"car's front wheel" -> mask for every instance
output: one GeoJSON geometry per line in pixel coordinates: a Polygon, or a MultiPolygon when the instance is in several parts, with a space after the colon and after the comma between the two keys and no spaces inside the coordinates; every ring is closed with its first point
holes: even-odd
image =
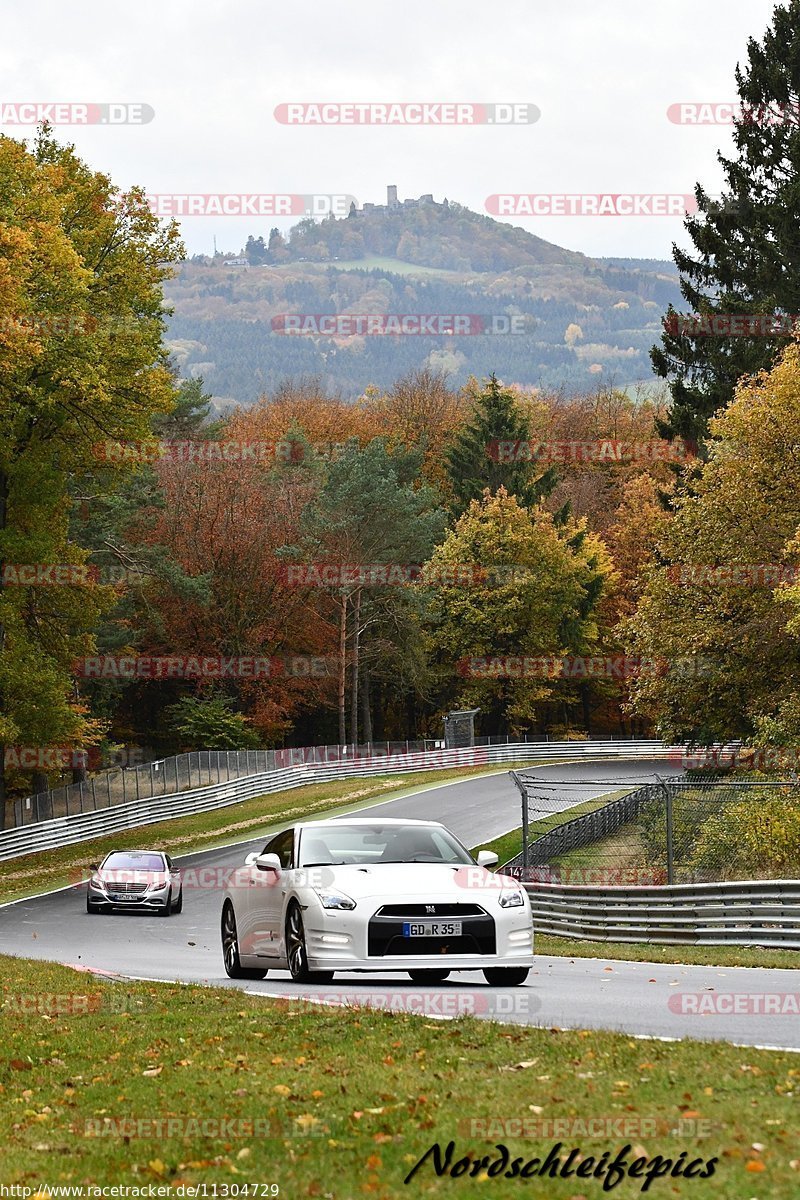
{"type": "Polygon", "coordinates": [[[182,912],[183,904],[183,891],[181,886],[177,902],[174,907],[173,912],[177,914],[182,912]]]}
{"type": "Polygon", "coordinates": [[[408,974],[413,981],[423,984],[434,984],[442,982],[449,978],[450,970],[422,969],[416,970],[409,970],[408,974]]]}
{"type": "Polygon", "coordinates": [[[323,983],[330,982],[334,973],[329,971],[310,971],[308,964],[304,928],[301,909],[297,902],[293,901],[288,909],[286,921],[286,953],[289,970],[293,980],[298,983],[314,982],[323,983]]]}
{"type": "Polygon", "coordinates": [[[519,986],[525,982],[529,973],[529,968],[497,967],[495,968],[485,968],[483,972],[486,980],[489,985],[497,987],[508,986],[519,986]]]}
{"type": "Polygon", "coordinates": [[[166,898],[166,902],[163,908],[159,910],[158,915],[162,917],[169,917],[172,910],[172,893],[170,889],[166,898]]]}
{"type": "Polygon", "coordinates": [[[221,931],[224,965],[227,976],[236,979],[263,979],[268,971],[242,967],[240,959],[237,930],[234,910],[231,902],[226,902],[222,912],[221,931]]]}

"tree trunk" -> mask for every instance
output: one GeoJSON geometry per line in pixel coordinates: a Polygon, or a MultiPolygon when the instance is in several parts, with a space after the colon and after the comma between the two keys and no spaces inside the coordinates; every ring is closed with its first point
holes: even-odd
{"type": "Polygon", "coordinates": [[[355,591],[354,606],[353,635],[352,679],[351,690],[351,740],[355,749],[358,743],[358,723],[359,712],[358,708],[359,694],[359,661],[361,589],[355,591]]]}
{"type": "Polygon", "coordinates": [[[580,684],[581,699],[584,727],[587,734],[591,734],[591,713],[589,689],[589,685],[585,681],[580,684]]]}
{"type": "Polygon", "coordinates": [[[340,746],[344,745],[346,741],[345,698],[346,672],[347,609],[347,595],[342,593],[341,602],[339,641],[339,668],[338,691],[339,741],[340,746]]]}
{"type": "Polygon", "coordinates": [[[364,741],[369,745],[373,740],[372,719],[370,701],[370,678],[368,668],[364,668],[362,676],[361,691],[362,726],[364,741]]]}

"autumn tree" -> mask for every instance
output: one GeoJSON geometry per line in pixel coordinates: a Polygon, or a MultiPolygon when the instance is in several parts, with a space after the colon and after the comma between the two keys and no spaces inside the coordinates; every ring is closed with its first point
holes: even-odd
{"type": "Polygon", "coordinates": [[[639,606],[629,623],[629,647],[654,666],[637,679],[633,694],[637,709],[655,718],[664,737],[706,743],[738,737],[749,738],[775,719],[792,722],[797,703],[797,680],[800,667],[800,629],[793,615],[797,610],[797,587],[786,589],[781,580],[793,578],[800,556],[797,534],[800,522],[800,347],[792,343],[773,370],[742,382],[730,407],[710,422],[709,460],[693,474],[691,490],[683,488],[674,499],[674,518],[666,523],[656,545],[657,562],[651,568],[639,606]]]}
{"type": "Polygon", "coordinates": [[[367,392],[364,401],[367,412],[374,415],[389,446],[397,445],[408,449],[419,448],[422,452],[421,474],[449,500],[450,496],[450,482],[447,470],[447,449],[457,430],[464,424],[466,397],[449,386],[444,372],[425,367],[413,371],[399,379],[387,392],[374,394],[367,392]]]}
{"type": "MultiPolygon", "coordinates": [[[[0,296],[5,319],[0,324],[0,564],[83,562],[86,554],[69,539],[70,481],[97,465],[96,445],[103,440],[145,440],[153,414],[170,409],[174,391],[163,348],[164,317],[161,286],[180,250],[174,227],[162,228],[138,189],[122,195],[107,176],[90,170],[69,146],[59,146],[44,129],[33,146],[0,136],[0,296]]],[[[6,570],[0,576],[0,813],[4,813],[3,744],[82,744],[94,735],[72,677],[72,659],[92,649],[92,629],[109,598],[101,588],[5,586],[6,570]]],[[[99,483],[110,488],[119,470],[110,463],[99,483]]]]}
{"type": "Polygon", "coordinates": [[[786,342],[780,337],[715,335],[713,328],[694,332],[683,324],[682,315],[704,314],[708,319],[727,314],[786,314],[789,324],[800,309],[800,246],[795,219],[800,152],[797,117],[800,112],[800,0],[790,0],[774,7],[773,19],[762,40],[749,39],[745,66],[736,66],[735,75],[741,111],[733,120],[734,154],[717,156],[725,177],[721,199],[712,198],[699,183],[695,190],[698,211],[685,219],[693,249],[672,248],[688,313],[678,315],[670,306],[660,344],[651,350],[655,372],[670,383],[673,403],[663,431],[669,436],[704,439],[710,418],[731,400],[740,377],[772,366],[786,342]]]}
{"type": "Polygon", "coordinates": [[[540,470],[539,464],[524,456],[525,444],[530,441],[530,425],[512,390],[505,389],[493,374],[477,396],[470,419],[457,433],[449,449],[447,467],[453,498],[452,513],[457,517],[487,489],[493,493],[502,487],[510,494],[518,496],[521,504],[528,506],[536,503],[551,492],[557,481],[557,473],[551,465],[540,470]],[[521,445],[522,455],[516,452],[504,459],[500,443],[505,443],[513,448],[521,445]]]}
{"type": "MultiPolygon", "coordinates": [[[[375,439],[363,448],[353,439],[342,456],[328,467],[325,482],[303,516],[303,537],[296,550],[306,559],[369,567],[375,564],[396,564],[401,571],[426,561],[444,528],[444,513],[438,508],[436,493],[419,479],[421,460],[420,451],[388,450],[383,439],[375,439]]],[[[338,703],[340,744],[346,742],[346,669],[349,660],[351,671],[350,741],[358,742],[360,691],[363,698],[361,723],[368,740],[372,728],[369,703],[370,677],[389,677],[395,686],[413,682],[413,664],[419,664],[419,628],[414,616],[414,590],[400,586],[369,586],[356,581],[333,589],[332,597],[338,613],[339,641],[338,703]]]]}
{"type": "Polygon", "coordinates": [[[481,707],[483,727],[489,732],[529,729],[541,717],[545,704],[556,698],[568,708],[575,706],[576,689],[545,670],[519,675],[505,674],[503,660],[544,657],[555,660],[570,655],[589,656],[602,646],[603,633],[597,621],[597,607],[613,579],[613,567],[602,543],[578,524],[557,525],[552,515],[539,506],[528,509],[502,487],[494,494],[487,489],[479,500],[473,500],[426,565],[423,581],[429,585],[428,634],[431,652],[443,678],[452,681],[451,698],[460,707],[481,707]],[[460,580],[457,574],[470,564],[485,568],[485,577],[469,572],[460,580]]]}

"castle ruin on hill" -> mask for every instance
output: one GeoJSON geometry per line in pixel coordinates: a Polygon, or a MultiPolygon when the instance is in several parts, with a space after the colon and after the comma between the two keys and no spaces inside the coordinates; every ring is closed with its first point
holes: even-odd
{"type": "Polygon", "coordinates": [[[393,213],[398,211],[428,207],[449,208],[447,198],[440,204],[434,201],[432,193],[424,194],[418,197],[399,200],[397,193],[397,185],[387,185],[387,204],[377,204],[366,202],[358,209],[355,204],[351,205],[350,216],[367,215],[378,213],[393,213]]]}

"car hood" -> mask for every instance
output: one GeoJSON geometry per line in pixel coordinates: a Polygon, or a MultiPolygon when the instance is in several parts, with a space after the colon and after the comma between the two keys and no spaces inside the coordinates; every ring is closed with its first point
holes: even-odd
{"type": "Polygon", "coordinates": [[[110,869],[96,872],[94,877],[107,885],[132,884],[160,885],[166,882],[166,876],[164,872],[137,870],[110,869]]]}
{"type": "MultiPolygon", "coordinates": [[[[319,870],[324,877],[318,881],[311,878],[309,883],[320,889],[341,890],[354,899],[376,897],[387,899],[394,897],[422,902],[437,898],[451,902],[470,903],[477,894],[490,892],[496,895],[506,888],[519,888],[517,882],[509,877],[493,874],[477,866],[461,865],[457,867],[441,864],[419,863],[376,864],[365,867],[346,865],[329,867],[319,870]]],[[[315,873],[309,869],[309,876],[315,873]]]]}

